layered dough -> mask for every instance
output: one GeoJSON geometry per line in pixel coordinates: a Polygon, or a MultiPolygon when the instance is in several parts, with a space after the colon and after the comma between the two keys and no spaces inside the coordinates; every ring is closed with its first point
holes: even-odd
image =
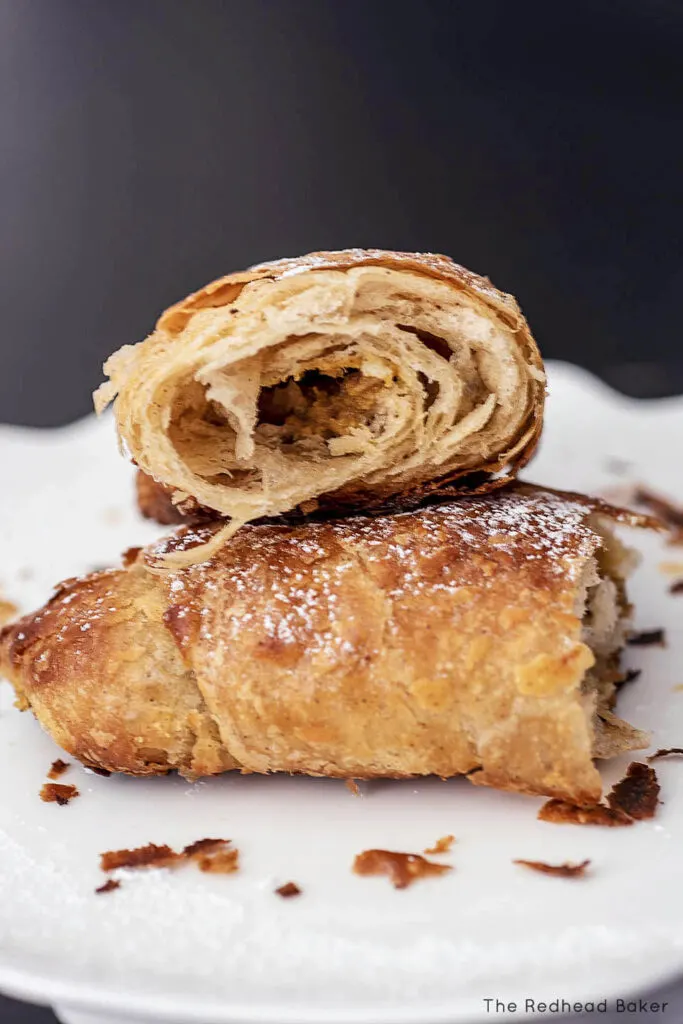
{"type": "Polygon", "coordinates": [[[592,758],[648,744],[648,738],[614,716],[619,660],[629,616],[624,580],[634,560],[610,530],[616,518],[642,524],[643,520],[580,497],[518,485],[494,495],[468,498],[407,513],[331,520],[298,526],[247,526],[209,560],[171,573],[155,571],[168,553],[204,544],[216,524],[183,527],[161,543],[129,557],[129,565],[65,583],[44,608],[0,632],[0,666],[14,684],[20,701],[68,752],[89,765],[140,775],[177,769],[191,778],[232,769],[358,778],[467,774],[474,783],[592,803],[600,796],[601,782],[592,758]]]}
{"type": "Polygon", "coordinates": [[[452,493],[487,490],[504,484],[531,455],[541,431],[545,378],[538,350],[515,300],[443,256],[354,249],[278,261],[222,278],[163,313],[153,334],[136,346],[124,346],[104,366],[110,379],[95,396],[98,410],[113,399],[119,435],[138,466],[170,491],[175,502],[208,509],[240,523],[297,509],[366,507],[389,498],[445,489],[452,493]]]}

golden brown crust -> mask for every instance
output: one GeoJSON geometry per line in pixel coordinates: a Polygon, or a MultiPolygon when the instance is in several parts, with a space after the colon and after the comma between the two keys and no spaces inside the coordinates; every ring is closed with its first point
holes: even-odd
{"type": "Polygon", "coordinates": [[[648,508],[661,522],[664,528],[668,529],[670,534],[669,542],[673,544],[683,543],[683,508],[663,495],[655,493],[643,485],[639,485],[635,491],[634,498],[635,502],[648,508]]]}
{"type": "Polygon", "coordinates": [[[194,313],[202,309],[223,307],[233,303],[248,284],[265,279],[274,281],[301,273],[319,270],[347,270],[354,267],[374,266],[422,274],[452,285],[475,296],[495,309],[508,325],[517,329],[525,322],[513,296],[501,292],[491,284],[489,279],[476,274],[457,264],[448,256],[431,253],[407,253],[387,250],[354,248],[345,250],[313,252],[299,257],[281,259],[256,265],[245,271],[239,271],[218,278],[169,308],[159,318],[156,327],[171,335],[178,334],[186,325],[194,313]]]}
{"type": "Polygon", "coordinates": [[[62,583],[45,607],[0,631],[0,667],[14,683],[19,700],[27,700],[46,730],[66,750],[91,768],[142,774],[161,774],[178,767],[190,775],[212,774],[235,766],[220,747],[216,727],[168,631],[163,627],[164,589],[156,578],[133,564],[128,570],[106,570],[62,583]]]}
{"type": "Polygon", "coordinates": [[[324,521],[300,526],[247,526],[212,559],[171,574],[157,571],[163,554],[204,542],[216,525],[185,528],[141,554],[134,564],[63,584],[45,608],[0,632],[0,665],[47,729],[64,748],[90,766],[141,774],[178,769],[194,777],[233,768],[258,772],[283,771],[349,778],[468,774],[473,782],[591,803],[601,795],[600,777],[592,762],[593,721],[580,686],[594,657],[582,637],[581,611],[576,609],[584,570],[602,542],[591,521],[608,515],[605,506],[520,485],[496,497],[467,499],[406,514],[324,521]]]}

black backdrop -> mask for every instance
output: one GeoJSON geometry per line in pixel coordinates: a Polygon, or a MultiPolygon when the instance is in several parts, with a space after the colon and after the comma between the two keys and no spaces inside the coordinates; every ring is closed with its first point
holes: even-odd
{"type": "Polygon", "coordinates": [[[679,341],[678,295],[683,287],[681,181],[682,167],[683,5],[677,0],[576,0],[572,3],[338,0],[0,0],[0,310],[0,420],[53,425],[87,413],[103,359],[112,349],[145,336],[161,308],[211,278],[254,261],[321,248],[365,245],[445,251],[518,296],[546,355],[584,363],[627,391],[683,391],[683,355],[679,341]]]}
{"type": "MultiPolygon", "coordinates": [[[[632,394],[683,392],[683,351],[679,339],[678,295],[682,289],[683,5],[677,0],[578,0],[562,2],[412,0],[0,0],[0,421],[53,425],[87,413],[104,356],[121,344],[144,337],[160,309],[212,277],[255,261],[319,248],[364,245],[445,251],[519,297],[546,355],[581,362],[632,394]]],[[[0,998],[0,1021],[24,1023],[28,1015],[0,998]]]]}

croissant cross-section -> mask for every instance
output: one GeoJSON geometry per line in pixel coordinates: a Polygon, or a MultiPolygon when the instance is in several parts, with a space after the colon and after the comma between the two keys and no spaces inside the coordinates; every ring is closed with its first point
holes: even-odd
{"type": "Polygon", "coordinates": [[[340,508],[448,487],[451,493],[487,490],[504,484],[532,455],[541,429],[545,380],[539,352],[515,300],[444,256],[349,249],[269,263],[217,280],[165,312],[147,340],[114,353],[104,367],[110,379],[95,396],[98,410],[115,398],[115,416],[121,438],[139,467],[173,492],[176,501],[188,500],[240,523],[315,504],[340,508]]]}

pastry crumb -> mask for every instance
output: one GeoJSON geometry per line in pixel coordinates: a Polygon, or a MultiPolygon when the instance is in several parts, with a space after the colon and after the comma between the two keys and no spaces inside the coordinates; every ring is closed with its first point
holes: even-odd
{"type": "Polygon", "coordinates": [[[100,866],[103,871],[108,872],[122,868],[135,869],[172,866],[178,862],[179,856],[167,845],[157,845],[152,842],[142,847],[105,852],[100,855],[100,866]]]}
{"type": "Polygon", "coordinates": [[[650,645],[666,646],[664,629],[660,628],[634,632],[627,638],[627,644],[633,646],[652,646],[650,645]]]}
{"type": "Polygon", "coordinates": [[[275,890],[275,893],[284,898],[291,898],[299,895],[303,892],[296,883],[292,882],[288,882],[275,890]]]}
{"type": "Polygon", "coordinates": [[[673,544],[683,543],[683,507],[677,505],[669,499],[652,491],[647,487],[640,485],[635,490],[634,499],[635,503],[646,507],[670,530],[669,542],[673,544]]]}
{"type": "Polygon", "coordinates": [[[452,870],[451,866],[439,864],[430,861],[418,854],[405,853],[378,849],[371,849],[358,854],[355,858],[353,866],[354,873],[367,876],[372,875],[386,875],[397,889],[404,889],[420,878],[446,873],[452,870]]]}
{"type": "Polygon", "coordinates": [[[224,850],[232,841],[228,839],[203,838],[194,842],[183,849],[182,855],[189,858],[194,858],[198,856],[204,856],[224,850]]]}
{"type": "Polygon", "coordinates": [[[559,799],[551,799],[542,806],[538,814],[538,819],[547,822],[614,827],[631,825],[637,820],[643,820],[654,817],[659,800],[660,787],[654,770],[642,762],[632,762],[623,779],[616,783],[606,798],[607,803],[582,806],[575,805],[559,799]]]}
{"type": "Polygon", "coordinates": [[[556,865],[549,864],[544,862],[521,859],[515,859],[512,863],[523,866],[538,872],[559,877],[572,878],[583,877],[591,861],[587,859],[577,864],[567,863],[556,865]]]}
{"type": "Polygon", "coordinates": [[[110,892],[120,888],[121,886],[120,881],[109,879],[102,885],[95,889],[95,894],[101,894],[110,892]]]}
{"type": "Polygon", "coordinates": [[[658,750],[652,755],[647,758],[648,763],[658,759],[673,756],[683,756],[683,748],[671,747],[673,748],[663,748],[658,750]]]}
{"type": "Polygon", "coordinates": [[[57,758],[52,764],[47,774],[48,779],[55,780],[65,773],[70,766],[69,763],[57,758]]]}
{"type": "Polygon", "coordinates": [[[633,820],[625,812],[600,804],[581,806],[575,805],[561,799],[551,799],[544,804],[538,813],[538,820],[553,823],[564,824],[593,825],[611,827],[628,826],[633,824],[633,820]]]}
{"type": "Polygon", "coordinates": [[[439,854],[449,852],[455,840],[455,836],[451,834],[438,838],[433,847],[427,848],[423,851],[426,854],[439,854]]]}
{"type": "Polygon", "coordinates": [[[360,796],[360,789],[355,779],[347,779],[345,782],[346,787],[355,797],[360,796]]]}
{"type": "Polygon", "coordinates": [[[611,809],[626,813],[631,818],[635,820],[646,820],[654,817],[659,800],[660,787],[654,769],[641,762],[634,762],[629,765],[626,776],[614,786],[606,798],[611,809]]]}
{"type": "Polygon", "coordinates": [[[54,802],[61,806],[68,804],[72,800],[80,795],[78,789],[73,785],[66,785],[54,783],[45,783],[40,792],[40,797],[43,802],[54,802]]]}
{"type": "Polygon", "coordinates": [[[233,848],[227,849],[232,841],[225,839],[216,839],[206,838],[197,841],[185,847],[181,855],[189,860],[195,861],[200,870],[207,873],[231,873],[238,870],[239,851],[233,848]]]}
{"type": "Polygon", "coordinates": [[[239,868],[239,851],[235,848],[223,849],[203,856],[195,857],[199,870],[206,873],[211,873],[226,874],[236,872],[239,868]]]}
{"type": "Polygon", "coordinates": [[[642,669],[629,669],[616,683],[617,689],[621,690],[622,687],[638,679],[642,674],[642,669]]]}
{"type": "Polygon", "coordinates": [[[110,851],[100,855],[100,866],[103,871],[108,872],[122,868],[137,869],[175,867],[192,862],[203,872],[226,874],[238,871],[239,850],[233,848],[227,849],[231,840],[205,838],[188,845],[178,854],[167,844],[159,845],[151,843],[145,846],[131,850],[110,851]]]}

